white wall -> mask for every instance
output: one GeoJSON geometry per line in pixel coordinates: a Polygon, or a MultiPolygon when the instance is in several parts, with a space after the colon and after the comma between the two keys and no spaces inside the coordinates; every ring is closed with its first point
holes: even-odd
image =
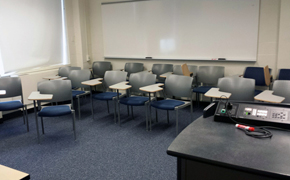
{"type": "MultiPolygon", "coordinates": [[[[143,62],[146,69],[151,69],[153,63],[166,63],[179,64],[186,63],[200,66],[203,65],[216,65],[225,66],[225,74],[227,75],[242,74],[246,66],[262,66],[269,65],[269,67],[273,69],[273,75],[276,75],[277,68],[288,66],[290,69],[290,63],[285,63],[290,59],[290,55],[286,53],[286,48],[289,47],[289,40],[282,42],[278,39],[286,39],[279,36],[286,36],[280,34],[286,34],[288,26],[286,25],[290,20],[289,13],[284,6],[289,5],[289,0],[261,0],[260,11],[259,36],[257,60],[255,63],[235,62],[223,62],[189,61],[175,61],[137,60],[115,59],[106,59],[106,61],[111,61],[114,69],[118,69],[123,68],[126,62],[143,62]],[[280,25],[284,27],[282,31],[280,25]]],[[[101,5],[102,2],[115,2],[119,0],[84,0],[80,2],[85,4],[87,14],[86,15],[87,28],[88,46],[88,52],[91,58],[90,64],[94,61],[104,60],[103,55],[103,35],[102,28],[101,5]]],[[[86,63],[84,62],[85,66],[91,66],[86,63]]],[[[75,24],[78,20],[74,20],[75,24]]]]}
{"type": "Polygon", "coordinates": [[[290,68],[290,0],[282,0],[281,3],[280,23],[278,48],[278,60],[277,67],[278,69],[283,68],[290,68]]]}

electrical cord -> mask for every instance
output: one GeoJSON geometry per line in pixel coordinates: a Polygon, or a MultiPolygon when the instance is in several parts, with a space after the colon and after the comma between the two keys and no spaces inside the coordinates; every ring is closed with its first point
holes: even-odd
{"type": "MultiPolygon", "coordinates": [[[[276,128],[268,126],[254,126],[254,130],[246,128],[238,128],[241,130],[245,132],[245,134],[252,137],[261,139],[266,138],[271,138],[273,135],[270,131],[265,128],[281,129],[282,130],[281,128],[276,128]]],[[[246,126],[252,126],[244,123],[240,123],[235,120],[231,117],[231,108],[229,111],[228,107],[229,105],[228,98],[226,96],[222,95],[221,98],[224,97],[225,97],[226,101],[224,104],[225,104],[224,109],[226,110],[226,114],[229,118],[232,121],[236,124],[238,124],[246,126]]],[[[223,102],[222,100],[221,102],[223,102]]]]}

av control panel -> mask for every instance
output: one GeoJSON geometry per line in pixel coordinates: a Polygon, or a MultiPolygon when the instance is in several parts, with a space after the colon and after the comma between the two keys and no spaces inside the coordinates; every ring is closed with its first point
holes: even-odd
{"type": "Polygon", "coordinates": [[[251,103],[241,102],[219,102],[218,106],[217,106],[214,119],[217,121],[232,122],[231,118],[239,122],[247,123],[255,125],[266,126],[276,126],[286,128],[290,128],[290,105],[281,104],[259,103],[255,102],[251,103]]]}

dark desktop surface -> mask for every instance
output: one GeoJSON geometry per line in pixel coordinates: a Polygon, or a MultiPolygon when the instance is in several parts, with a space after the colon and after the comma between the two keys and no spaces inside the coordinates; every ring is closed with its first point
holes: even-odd
{"type": "Polygon", "coordinates": [[[248,136],[242,131],[235,128],[234,124],[232,124],[221,122],[215,122],[213,116],[206,118],[200,117],[192,123],[178,135],[169,147],[167,151],[169,155],[178,157],[179,162],[178,166],[182,165],[179,160],[186,160],[199,162],[215,166],[248,173],[277,179],[290,179],[290,132],[277,130],[271,130],[273,137],[265,139],[259,139],[248,136]]]}

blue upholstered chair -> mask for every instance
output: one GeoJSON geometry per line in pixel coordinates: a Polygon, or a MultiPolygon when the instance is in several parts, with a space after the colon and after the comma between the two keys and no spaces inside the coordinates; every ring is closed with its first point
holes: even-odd
{"type": "Polygon", "coordinates": [[[92,65],[92,67],[93,77],[98,78],[103,78],[106,71],[108,71],[112,70],[112,66],[111,62],[105,61],[94,61],[92,65]]]}
{"type": "MultiPolygon", "coordinates": [[[[268,69],[268,66],[264,67],[246,67],[245,71],[244,72],[243,77],[246,78],[254,79],[255,81],[255,86],[262,86],[269,87],[270,83],[270,79],[271,69],[268,69]],[[266,70],[267,69],[269,70],[266,70]],[[266,72],[267,71],[269,72],[266,72]]],[[[255,96],[262,92],[262,90],[255,89],[255,96]]]]}
{"type": "Polygon", "coordinates": [[[80,97],[90,94],[90,91],[85,91],[85,88],[89,89],[89,86],[85,85],[82,84],[83,81],[87,81],[90,80],[90,74],[91,76],[90,70],[86,69],[87,70],[74,70],[70,71],[68,78],[71,80],[72,88],[73,86],[75,90],[72,90],[72,95],[74,99],[77,99],[78,103],[78,110],[79,120],[81,119],[80,102],[80,97]]]}
{"type": "Polygon", "coordinates": [[[171,64],[153,64],[152,69],[152,73],[157,75],[157,82],[164,82],[165,80],[165,78],[160,77],[160,75],[165,73],[168,72],[173,72],[173,65],[171,64]]]}
{"type": "Polygon", "coordinates": [[[277,77],[277,80],[290,80],[290,69],[280,69],[277,77]]]}
{"type": "Polygon", "coordinates": [[[214,87],[216,87],[218,82],[218,79],[224,77],[224,67],[218,66],[200,66],[198,71],[197,74],[197,81],[198,87],[194,88],[192,92],[196,93],[196,100],[198,103],[199,105],[199,96],[200,94],[204,94],[209,90],[214,87]]]}
{"type": "Polygon", "coordinates": [[[72,109],[70,104],[41,107],[41,102],[49,102],[54,103],[70,101],[69,102],[73,103],[72,98],[72,93],[71,86],[72,88],[71,81],[69,80],[54,80],[52,81],[43,81],[38,83],[37,85],[38,91],[42,94],[52,94],[53,98],[50,100],[46,100],[38,101],[38,106],[41,110],[38,112],[38,116],[41,118],[42,130],[43,135],[44,133],[44,127],[43,118],[46,117],[51,117],[62,116],[72,114],[72,119],[74,134],[74,139],[76,140],[75,119],[75,111],[72,109]]]}
{"type": "Polygon", "coordinates": [[[231,95],[228,100],[250,101],[254,101],[255,91],[255,80],[246,78],[236,77],[225,77],[223,78],[219,78],[217,87],[219,88],[219,91],[231,93],[231,95]]]}
{"type": "Polygon", "coordinates": [[[134,118],[133,113],[133,106],[145,106],[146,116],[146,128],[147,130],[147,125],[148,119],[147,114],[147,110],[149,99],[149,97],[140,96],[140,94],[144,93],[144,92],[139,90],[140,87],[142,87],[150,85],[155,84],[156,80],[156,75],[148,73],[132,73],[129,78],[129,83],[132,87],[127,92],[126,97],[121,98],[119,101],[120,104],[127,105],[127,107],[131,106],[131,113],[133,118],[134,118]]]}
{"type": "MultiPolygon", "coordinates": [[[[127,76],[127,72],[121,71],[106,71],[104,76],[103,83],[104,92],[103,93],[93,94],[93,98],[97,100],[107,101],[108,114],[109,112],[110,114],[108,101],[114,100],[114,110],[115,108],[114,115],[114,119],[116,124],[116,104],[117,94],[118,93],[109,91],[109,86],[125,81],[126,81],[127,76]]],[[[119,96],[121,97],[125,95],[125,94],[121,95],[119,96]]]]}
{"type": "MultiPolygon", "coordinates": [[[[167,110],[167,120],[169,124],[169,120],[168,111],[171,110],[175,110],[176,112],[176,134],[178,134],[178,113],[179,109],[183,108],[190,105],[191,107],[191,121],[192,119],[192,83],[193,79],[192,77],[177,75],[172,75],[168,77],[167,77],[165,81],[164,92],[165,90],[166,97],[174,97],[176,98],[181,97],[186,98],[190,101],[184,101],[173,99],[167,98],[163,100],[157,101],[152,101],[150,105],[156,109],[167,110]]],[[[151,122],[150,124],[150,131],[151,129],[151,122]]]]}
{"type": "Polygon", "coordinates": [[[23,112],[23,117],[24,125],[26,122],[27,128],[28,133],[29,131],[29,126],[27,114],[27,107],[24,103],[23,105],[23,97],[21,79],[18,77],[2,77],[4,78],[0,78],[0,90],[5,90],[6,92],[5,94],[1,95],[0,94],[0,99],[5,98],[11,98],[15,97],[20,96],[20,100],[14,100],[2,102],[0,102],[0,111],[9,111],[18,109],[22,108],[23,112]]]}

